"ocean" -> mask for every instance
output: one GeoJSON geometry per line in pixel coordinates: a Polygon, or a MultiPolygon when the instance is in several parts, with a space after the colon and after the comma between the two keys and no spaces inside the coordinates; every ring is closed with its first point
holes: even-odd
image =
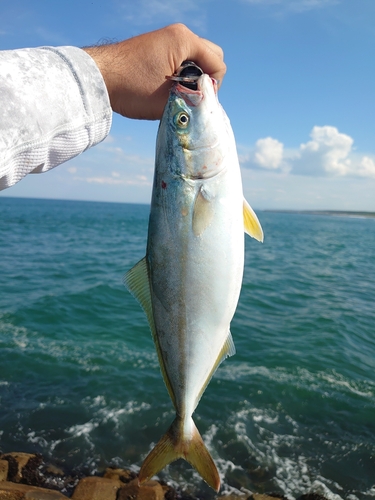
{"type": "MultiPolygon", "coordinates": [[[[257,212],[265,233],[264,245],[246,237],[246,257],[243,288],[231,329],[238,353],[221,364],[205,392],[193,417],[220,471],[223,483],[221,495],[248,491],[281,493],[292,499],[309,492],[320,493],[333,500],[374,499],[375,488],[375,219],[267,212],[257,212]]],[[[145,456],[173,420],[174,412],[160,373],[157,358],[144,313],[122,283],[123,274],[145,255],[149,206],[143,205],[8,198],[2,196],[0,200],[0,450],[38,453],[65,469],[95,475],[110,465],[138,470],[145,456]]],[[[162,471],[158,477],[196,498],[214,498],[215,494],[185,462],[179,460],[162,471]]]]}

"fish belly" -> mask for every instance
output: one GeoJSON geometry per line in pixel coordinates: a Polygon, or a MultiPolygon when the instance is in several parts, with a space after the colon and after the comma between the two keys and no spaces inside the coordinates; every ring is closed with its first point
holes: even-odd
{"type": "Polygon", "coordinates": [[[168,193],[162,192],[155,196],[151,209],[148,254],[153,312],[159,348],[174,396],[177,413],[183,418],[192,414],[213,372],[220,361],[224,344],[228,338],[230,322],[236,309],[242,281],[244,253],[244,237],[242,207],[242,186],[223,174],[218,178],[205,183],[186,184],[182,179],[168,198],[168,193]],[[206,189],[207,208],[210,212],[209,223],[200,234],[194,234],[193,221],[197,197],[201,195],[202,189],[206,189]]]}

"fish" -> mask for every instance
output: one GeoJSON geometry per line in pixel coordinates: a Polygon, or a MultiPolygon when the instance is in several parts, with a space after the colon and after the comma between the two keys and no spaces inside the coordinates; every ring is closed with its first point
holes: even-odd
{"type": "Polygon", "coordinates": [[[195,468],[203,479],[217,492],[220,488],[220,477],[216,466],[192,418],[199,401],[216,369],[225,358],[236,353],[229,326],[236,309],[242,284],[244,264],[244,233],[263,242],[263,231],[257,216],[243,196],[241,175],[234,135],[228,118],[218,99],[217,82],[204,72],[194,80],[195,85],[186,85],[178,78],[173,83],[159,126],[156,143],[155,168],[149,222],[146,255],[124,277],[125,285],[144,309],[153,337],[163,378],[176,413],[176,417],[167,431],[145,459],[139,473],[139,482],[143,483],[176,459],[183,458],[195,468]]]}

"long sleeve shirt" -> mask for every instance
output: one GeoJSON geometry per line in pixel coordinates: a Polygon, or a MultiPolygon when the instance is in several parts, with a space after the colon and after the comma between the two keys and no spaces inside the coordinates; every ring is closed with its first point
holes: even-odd
{"type": "Polygon", "coordinates": [[[29,173],[39,173],[44,172],[76,156],[104,139],[108,134],[111,126],[112,112],[106,87],[101,74],[93,59],[84,51],[75,47],[42,47],[16,50],[0,51],[0,189],[10,187],[29,173]]]}

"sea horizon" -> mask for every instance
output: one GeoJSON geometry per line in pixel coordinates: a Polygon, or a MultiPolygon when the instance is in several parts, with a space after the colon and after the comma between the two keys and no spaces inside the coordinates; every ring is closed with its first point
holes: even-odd
{"type": "MultiPolygon", "coordinates": [[[[366,217],[375,217],[375,211],[358,210],[336,209],[308,208],[310,209],[302,208],[259,208],[255,206],[254,211],[259,212],[282,213],[316,215],[330,215],[335,216],[356,215],[366,217]]],[[[5,192],[0,192],[0,198],[25,199],[35,200],[75,202],[100,203],[126,204],[133,205],[142,205],[151,206],[151,198],[149,202],[138,201],[140,202],[117,201],[105,200],[87,200],[79,199],[59,198],[37,197],[15,196],[3,194],[5,192]]]]}

